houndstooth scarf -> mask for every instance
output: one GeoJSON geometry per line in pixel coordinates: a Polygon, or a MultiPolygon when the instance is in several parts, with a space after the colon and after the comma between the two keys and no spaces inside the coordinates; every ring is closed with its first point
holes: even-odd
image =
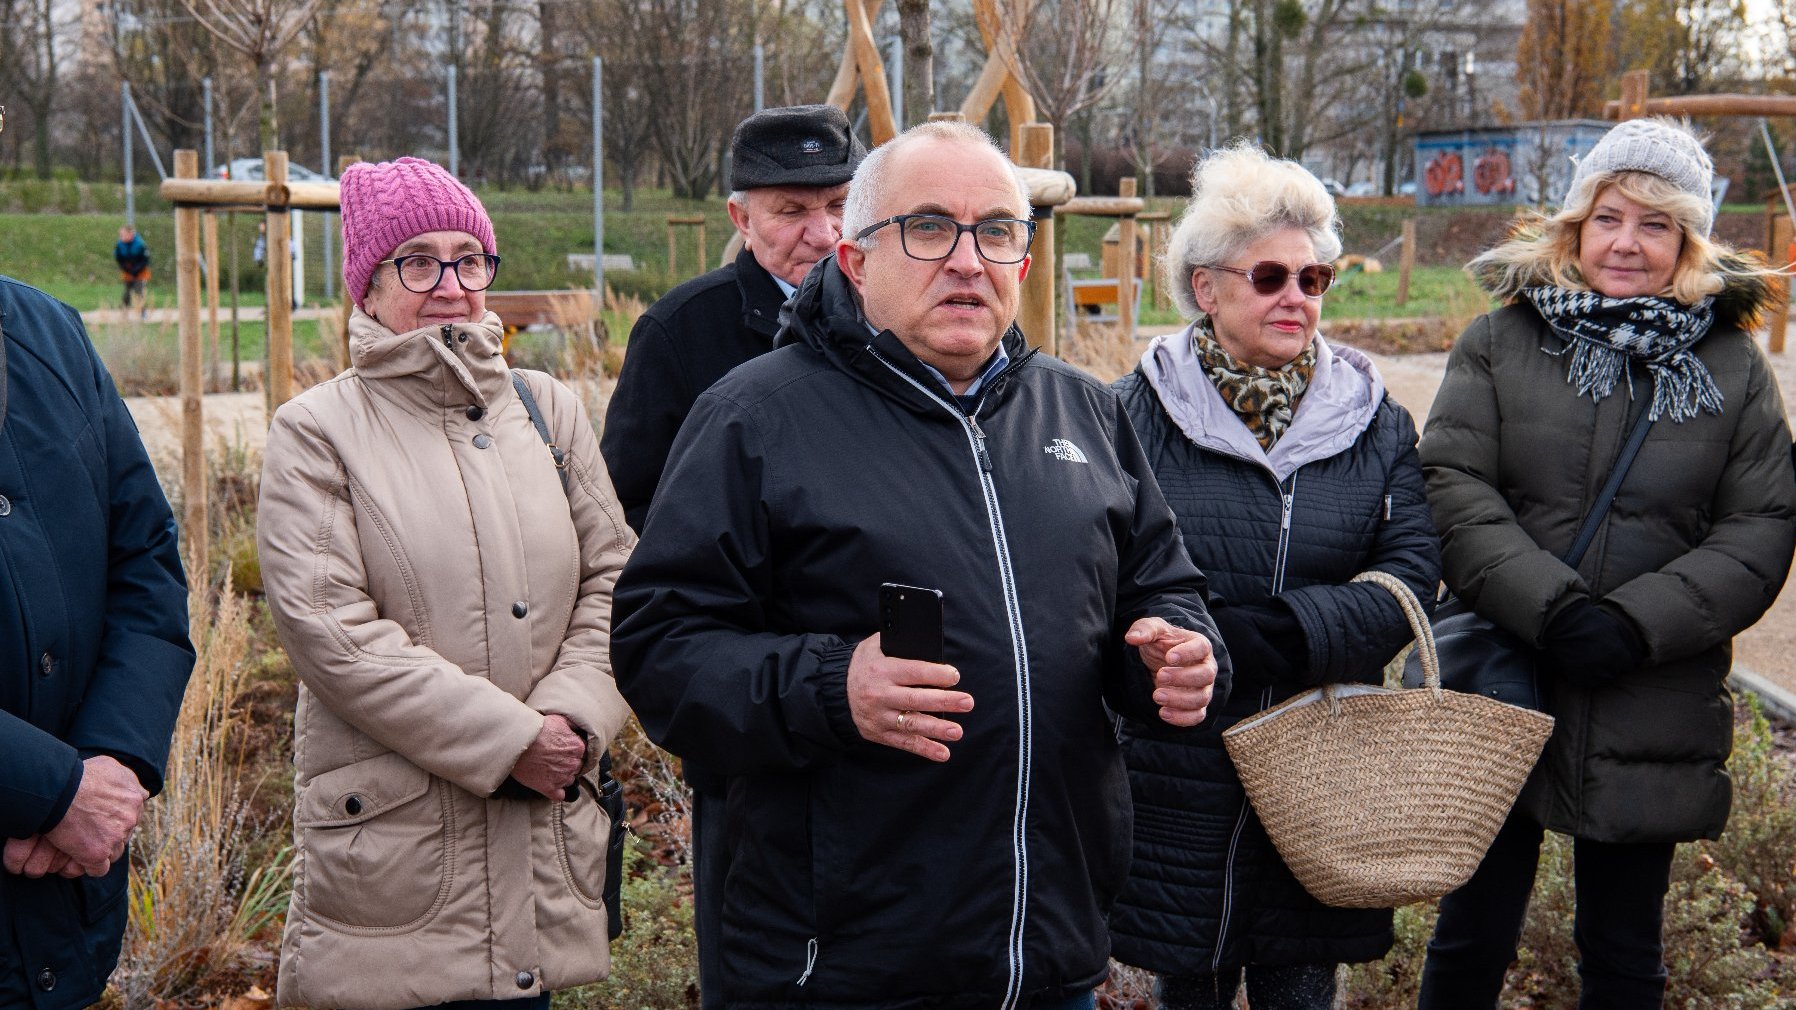
{"type": "Polygon", "coordinates": [[[1264,451],[1269,451],[1290,425],[1300,400],[1312,378],[1317,359],[1316,345],[1314,340],[1292,361],[1280,369],[1266,369],[1239,361],[1225,350],[1205,326],[1195,326],[1192,341],[1203,370],[1226,402],[1255,437],[1264,451]]]}
{"type": "Polygon", "coordinates": [[[1540,312],[1551,328],[1569,342],[1566,348],[1552,354],[1570,353],[1571,362],[1567,379],[1579,393],[1599,402],[1613,392],[1617,381],[1626,375],[1629,359],[1643,363],[1654,381],[1649,412],[1655,421],[1664,413],[1678,423],[1696,416],[1698,410],[1719,416],[1724,400],[1708,369],[1691,350],[1709,331],[1713,320],[1712,299],[1707,298],[1690,308],[1659,296],[1612,298],[1596,293],[1543,285],[1524,288],[1521,292],[1540,312]]]}

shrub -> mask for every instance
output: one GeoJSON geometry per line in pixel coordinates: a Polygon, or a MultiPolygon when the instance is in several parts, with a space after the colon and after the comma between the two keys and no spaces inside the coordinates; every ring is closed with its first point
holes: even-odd
{"type": "Polygon", "coordinates": [[[1771,730],[1758,699],[1748,694],[1741,708],[1729,770],[1734,786],[1733,814],[1722,838],[1704,847],[1724,872],[1737,879],[1758,898],[1753,931],[1770,947],[1779,947],[1796,912],[1796,883],[1791,862],[1796,859],[1796,772],[1787,755],[1776,751],[1771,730]]]}
{"type": "Polygon", "coordinates": [[[242,786],[247,755],[236,740],[243,718],[240,705],[254,635],[247,601],[228,590],[208,604],[209,586],[195,585],[190,604],[199,657],[176,723],[162,796],[148,803],[130,853],[129,920],[118,970],[113,978],[117,1001],[128,1010],[210,999],[241,991],[266,968],[245,958],[252,941],[277,928],[286,905],[290,867],[285,849],[260,863],[249,857],[266,828],[250,815],[242,786]]]}
{"type": "Polygon", "coordinates": [[[693,931],[693,911],[684,874],[659,863],[648,841],[639,838],[628,848],[621,897],[625,923],[625,933],[611,945],[612,968],[607,981],[557,993],[553,1003],[555,1010],[674,1010],[699,1006],[696,943],[693,931]]]}
{"type": "Polygon", "coordinates": [[[89,327],[90,338],[123,396],[169,396],[179,391],[179,341],[174,327],[127,319],[121,323],[89,327]]]}

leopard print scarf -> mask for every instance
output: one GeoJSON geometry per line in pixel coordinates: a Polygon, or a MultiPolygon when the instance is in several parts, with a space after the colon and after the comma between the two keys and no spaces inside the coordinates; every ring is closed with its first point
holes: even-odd
{"type": "Polygon", "coordinates": [[[1206,326],[1192,328],[1194,349],[1205,373],[1222,397],[1255,437],[1264,451],[1269,452],[1288,428],[1313,375],[1317,359],[1316,343],[1313,339],[1295,359],[1280,369],[1267,369],[1241,362],[1224,349],[1206,326]]]}

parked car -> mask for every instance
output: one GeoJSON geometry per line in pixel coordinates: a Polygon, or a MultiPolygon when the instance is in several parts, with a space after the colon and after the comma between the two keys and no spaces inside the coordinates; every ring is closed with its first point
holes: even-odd
{"type": "MultiPolygon", "coordinates": [[[[238,158],[215,168],[213,173],[216,178],[243,181],[260,181],[265,180],[263,158],[238,158]]],[[[327,177],[300,164],[290,161],[288,167],[288,180],[299,182],[328,181],[327,177]]]]}
{"type": "Polygon", "coordinates": [[[1377,184],[1369,180],[1362,180],[1351,184],[1346,188],[1345,195],[1351,197],[1373,197],[1379,195],[1379,189],[1377,184]]]}

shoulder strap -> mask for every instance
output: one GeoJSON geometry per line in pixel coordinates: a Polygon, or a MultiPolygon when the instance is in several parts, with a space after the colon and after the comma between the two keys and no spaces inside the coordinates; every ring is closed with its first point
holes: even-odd
{"type": "Polygon", "coordinates": [[[565,453],[555,442],[533,396],[527,387],[520,373],[514,370],[512,374],[512,383],[533,425],[551,453],[565,492],[570,488],[565,453]]]}
{"type": "Polygon", "coordinates": [[[1645,439],[1652,422],[1650,395],[1643,405],[1628,438],[1605,484],[1600,491],[1572,546],[1563,560],[1569,567],[1576,568],[1593,540],[1594,536],[1645,439]]]}

